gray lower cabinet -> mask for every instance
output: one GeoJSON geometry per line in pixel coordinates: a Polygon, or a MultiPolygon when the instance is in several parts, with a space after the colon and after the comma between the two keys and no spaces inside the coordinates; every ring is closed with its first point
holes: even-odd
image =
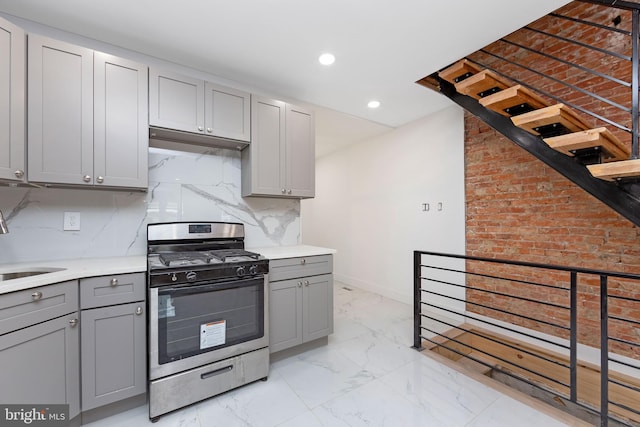
{"type": "Polygon", "coordinates": [[[69,414],[72,419],[80,413],[80,381],[79,374],[80,358],[77,281],[70,281],[53,285],[0,295],[0,375],[0,402],[22,404],[69,404],[69,414]]]}
{"type": "Polygon", "coordinates": [[[270,352],[276,352],[327,336],[333,332],[333,290],[332,255],[274,260],[270,261],[269,290],[270,352]]]}
{"type": "Polygon", "coordinates": [[[145,302],[145,273],[128,274],[81,279],[80,284],[81,324],[81,370],[82,410],[86,411],[142,394],[146,392],[146,325],[145,302]]]}
{"type": "Polygon", "coordinates": [[[29,34],[28,39],[28,180],[42,183],[135,188],[147,188],[148,137],[147,66],[50,38],[29,34]]]}
{"type": "Polygon", "coordinates": [[[311,198],[315,196],[315,128],[313,111],[278,101],[252,95],[252,109],[251,144],[242,153],[242,196],[262,196],[304,198],[311,198]]]}
{"type": "Polygon", "coordinates": [[[26,59],[26,36],[24,30],[0,17],[0,180],[22,182],[26,180],[25,168],[26,138],[26,105],[25,101],[26,93],[25,75],[26,59]]]}

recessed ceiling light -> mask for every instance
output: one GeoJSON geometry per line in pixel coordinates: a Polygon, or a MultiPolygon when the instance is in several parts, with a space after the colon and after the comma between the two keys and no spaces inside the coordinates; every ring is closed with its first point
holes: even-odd
{"type": "Polygon", "coordinates": [[[368,108],[373,109],[375,109],[379,107],[380,106],[380,102],[376,100],[372,100],[367,104],[368,108]]]}
{"type": "Polygon", "coordinates": [[[333,54],[329,53],[323,53],[318,59],[318,60],[321,64],[326,66],[331,65],[335,62],[335,57],[333,54]]]}

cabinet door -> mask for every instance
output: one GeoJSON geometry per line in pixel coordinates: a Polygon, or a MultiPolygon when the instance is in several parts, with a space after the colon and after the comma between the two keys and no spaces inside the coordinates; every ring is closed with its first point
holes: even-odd
{"type": "Polygon", "coordinates": [[[275,282],[270,283],[269,302],[269,320],[270,324],[269,329],[269,344],[270,352],[276,352],[302,343],[302,327],[303,323],[302,312],[302,279],[294,279],[275,282]]]}
{"type": "Polygon", "coordinates": [[[79,341],[78,326],[72,326],[73,320],[77,320],[77,312],[7,334],[0,337],[0,385],[0,401],[4,404],[25,404],[29,403],[46,404],[69,404],[70,418],[77,416],[80,409],[79,385],[79,341]]]}
{"type": "Polygon", "coordinates": [[[28,35],[28,176],[30,181],[75,184],[93,184],[93,50],[35,35],[28,35]]]}
{"type": "Polygon", "coordinates": [[[250,94],[245,92],[205,82],[205,133],[209,135],[245,141],[250,141],[251,137],[250,132],[250,94]]]}
{"type": "Polygon", "coordinates": [[[25,96],[26,92],[25,79],[26,50],[25,41],[25,32],[20,28],[5,20],[0,17],[0,179],[4,180],[21,181],[26,181],[25,168],[25,152],[26,148],[25,131],[25,96]]]}
{"type": "Polygon", "coordinates": [[[285,194],[283,165],[285,161],[284,143],[285,139],[285,103],[279,101],[253,96],[252,101],[251,128],[252,142],[248,148],[243,151],[243,196],[254,195],[281,196],[285,194]]]}
{"type": "Polygon", "coordinates": [[[95,184],[116,187],[131,187],[146,188],[148,184],[148,135],[147,66],[100,52],[94,52],[94,164],[95,184]]]}
{"type": "Polygon", "coordinates": [[[330,274],[317,276],[307,277],[303,278],[303,297],[302,310],[304,315],[303,324],[303,341],[305,342],[326,336],[333,332],[333,276],[330,274]]]}
{"type": "Polygon", "coordinates": [[[296,197],[307,198],[315,197],[315,132],[314,117],[312,111],[303,108],[287,105],[286,118],[286,176],[285,185],[288,194],[296,197]]]}
{"type": "Polygon", "coordinates": [[[146,331],[144,310],[144,302],[81,311],[82,375],[82,405],[84,411],[146,392],[146,331]]]}
{"type": "Polygon", "coordinates": [[[198,133],[204,133],[204,80],[196,79],[170,72],[162,71],[155,69],[149,69],[149,124],[153,126],[198,133]]]}

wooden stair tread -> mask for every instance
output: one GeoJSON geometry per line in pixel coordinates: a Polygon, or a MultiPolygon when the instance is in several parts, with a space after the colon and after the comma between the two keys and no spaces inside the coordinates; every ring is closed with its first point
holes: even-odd
{"type": "Polygon", "coordinates": [[[457,92],[470,96],[476,99],[480,99],[493,93],[501,91],[509,87],[510,83],[501,77],[489,70],[484,70],[456,84],[455,85],[457,92]]]}
{"type": "Polygon", "coordinates": [[[572,110],[563,104],[557,104],[551,106],[532,111],[531,112],[511,117],[512,122],[517,126],[535,135],[549,136],[554,136],[547,133],[552,132],[553,128],[563,133],[577,132],[589,129],[589,126],[572,110]],[[569,132],[562,132],[563,129],[569,132]]]}
{"type": "Polygon", "coordinates": [[[471,352],[469,356],[473,357],[479,360],[478,362],[467,357],[462,357],[458,360],[456,362],[465,368],[473,372],[477,372],[484,375],[492,370],[492,367],[479,362],[480,361],[484,362],[493,366],[495,363],[491,360],[487,358],[482,357],[483,354],[475,352],[471,352]]]}
{"type": "Polygon", "coordinates": [[[640,177],[640,159],[630,159],[632,160],[627,160],[598,164],[588,165],[587,167],[589,171],[594,177],[609,181],[613,181],[624,178],[629,178],[640,177]]]}
{"type": "Polygon", "coordinates": [[[512,109],[518,111],[517,107],[525,105],[529,106],[533,109],[540,109],[549,106],[543,99],[525,87],[519,85],[515,85],[494,94],[485,97],[479,100],[480,104],[498,113],[508,117],[516,115],[505,110],[512,109]]]}
{"type": "Polygon", "coordinates": [[[457,62],[439,73],[438,76],[442,79],[454,84],[460,81],[464,80],[463,76],[467,76],[476,74],[481,71],[481,68],[473,63],[465,59],[464,59],[457,62]]]}
{"type": "Polygon", "coordinates": [[[573,157],[575,151],[585,149],[597,147],[601,147],[602,151],[602,161],[607,162],[629,159],[630,150],[620,141],[605,127],[602,127],[543,139],[551,148],[573,157]]]}
{"type": "Polygon", "coordinates": [[[424,77],[416,82],[416,83],[421,85],[427,88],[440,92],[440,83],[437,78],[435,74],[432,74],[424,77]]]}

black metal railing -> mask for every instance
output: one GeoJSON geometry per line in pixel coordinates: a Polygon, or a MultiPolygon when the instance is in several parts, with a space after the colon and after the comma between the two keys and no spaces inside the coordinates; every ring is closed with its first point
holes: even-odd
{"type": "Polygon", "coordinates": [[[600,425],[640,425],[640,275],[618,272],[421,251],[414,251],[414,348],[422,350],[424,344],[438,351],[444,351],[455,358],[466,358],[526,385],[561,398],[574,407],[589,421],[599,420],[600,425]],[[581,372],[599,377],[599,386],[594,390],[585,379],[580,379],[581,372]],[[518,354],[515,359],[508,354],[518,354]]]}

